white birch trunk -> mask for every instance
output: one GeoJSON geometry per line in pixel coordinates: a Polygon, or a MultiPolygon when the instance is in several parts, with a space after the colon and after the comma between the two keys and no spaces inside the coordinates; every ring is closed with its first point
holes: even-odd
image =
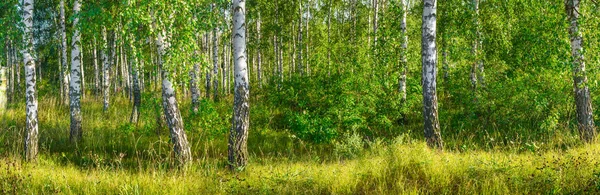
{"type": "Polygon", "coordinates": [[[95,37],[94,36],[93,43],[93,55],[94,73],[94,94],[97,95],[99,90],[99,83],[100,83],[98,63],[97,52],[97,42],[95,37]]]}
{"type": "Polygon", "coordinates": [[[246,166],[248,158],[247,146],[247,142],[249,126],[249,82],[247,68],[246,45],[246,23],[246,15],[245,0],[233,0],[233,7],[234,13],[232,35],[233,33],[233,49],[235,76],[234,101],[232,127],[229,137],[228,150],[228,156],[229,164],[231,169],[237,169],[246,166]]]}
{"type": "MultiPolygon", "coordinates": [[[[82,90],[81,86],[82,82],[81,61],[81,52],[80,33],[78,25],[79,17],[76,17],[73,22],[73,27],[74,31],[72,39],[71,62],[71,72],[69,92],[70,100],[70,115],[71,119],[70,134],[70,140],[73,142],[78,142],[82,137],[82,128],[81,124],[82,120],[81,112],[80,101],[82,90]]],[[[74,1],[73,9],[74,15],[77,16],[80,10],[80,4],[79,0],[74,1]]]]}
{"type": "Polygon", "coordinates": [[[259,12],[259,18],[257,22],[257,43],[258,41],[257,48],[257,77],[259,88],[262,88],[262,58],[261,49],[262,45],[261,38],[261,17],[259,12]]]}
{"type": "Polygon", "coordinates": [[[422,73],[423,103],[424,109],[423,113],[424,119],[424,133],[428,146],[439,149],[443,149],[443,144],[440,132],[440,127],[438,117],[437,88],[436,82],[437,72],[437,59],[436,36],[436,29],[437,31],[436,22],[437,0],[424,0],[424,8],[422,18],[422,73]]]}
{"type": "Polygon", "coordinates": [[[407,61],[407,55],[408,51],[407,49],[408,45],[407,22],[407,0],[401,0],[402,4],[402,9],[401,30],[402,38],[400,62],[401,73],[399,86],[402,97],[402,102],[406,102],[407,96],[406,86],[407,76],[407,68],[408,70],[407,61]]]}
{"type": "Polygon", "coordinates": [[[105,112],[107,111],[109,106],[110,90],[110,61],[108,51],[108,45],[106,28],[104,27],[103,26],[102,32],[103,42],[102,51],[101,55],[103,63],[103,109],[105,112]]]}
{"type": "Polygon", "coordinates": [[[34,37],[32,29],[33,24],[34,0],[22,0],[21,3],[22,13],[21,17],[24,26],[23,31],[23,40],[24,46],[22,51],[25,74],[25,81],[26,87],[25,91],[26,109],[26,134],[24,142],[25,160],[28,161],[32,161],[36,159],[38,152],[38,105],[36,88],[35,65],[35,61],[32,55],[34,52],[33,37],[34,37]]]}
{"type": "Polygon", "coordinates": [[[60,0],[60,33],[61,39],[62,61],[62,86],[63,84],[62,92],[63,96],[62,98],[65,105],[69,103],[69,77],[70,79],[68,68],[67,43],[66,33],[65,14],[65,5],[64,0],[60,0]]]}
{"type": "Polygon", "coordinates": [[[571,51],[573,62],[572,66],[573,72],[574,88],[578,127],[580,138],[585,142],[593,142],[596,138],[597,133],[593,117],[593,109],[591,101],[592,100],[587,82],[587,76],[583,51],[583,38],[579,28],[578,20],[580,15],[580,0],[565,0],[565,6],[569,23],[569,31],[571,46],[571,51]]]}
{"type": "Polygon", "coordinates": [[[140,113],[139,108],[141,105],[141,96],[140,89],[139,76],[139,72],[137,56],[137,51],[135,45],[134,46],[133,36],[130,35],[130,42],[131,54],[129,62],[132,70],[132,81],[133,91],[132,89],[133,103],[132,112],[130,118],[130,123],[138,124],[138,121],[140,113]]]}
{"type": "MultiPolygon", "coordinates": [[[[156,43],[158,50],[158,64],[161,68],[162,76],[162,100],[165,117],[170,131],[171,142],[174,144],[174,151],[177,159],[180,165],[186,164],[192,160],[192,156],[189,143],[184,129],[183,122],[176,97],[174,87],[168,76],[169,74],[164,67],[164,54],[165,54],[169,44],[163,40],[163,34],[159,30],[157,34],[156,43]]],[[[156,24],[153,22],[154,29],[156,29],[156,24]]]]}

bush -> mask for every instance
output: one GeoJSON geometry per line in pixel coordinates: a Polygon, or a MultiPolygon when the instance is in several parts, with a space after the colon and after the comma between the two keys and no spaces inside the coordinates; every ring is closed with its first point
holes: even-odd
{"type": "Polygon", "coordinates": [[[343,140],[339,141],[341,142],[336,142],[334,146],[334,154],[339,158],[347,159],[351,159],[356,157],[360,155],[364,148],[364,143],[361,137],[356,133],[352,133],[352,134],[344,136],[343,140]]]}

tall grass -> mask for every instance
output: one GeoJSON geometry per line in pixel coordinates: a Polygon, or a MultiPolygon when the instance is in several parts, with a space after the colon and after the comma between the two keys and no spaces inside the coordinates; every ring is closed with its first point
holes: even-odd
{"type": "MultiPolygon", "coordinates": [[[[24,105],[20,103],[12,105],[2,117],[0,124],[0,193],[29,194],[46,194],[50,193],[71,194],[422,194],[533,194],[550,193],[569,194],[600,193],[600,168],[599,164],[600,144],[560,146],[560,139],[575,140],[569,135],[558,135],[543,146],[533,143],[507,148],[484,150],[465,148],[452,149],[442,152],[428,149],[420,139],[416,139],[409,133],[389,140],[377,139],[368,142],[354,135],[347,135],[333,144],[307,144],[285,132],[270,130],[268,124],[272,122],[268,113],[277,111],[263,106],[254,110],[255,117],[249,139],[250,165],[241,172],[231,172],[226,169],[226,136],[231,115],[230,98],[224,98],[221,103],[202,102],[200,114],[194,114],[187,110],[182,110],[194,157],[193,163],[184,169],[173,166],[174,160],[167,129],[157,123],[155,109],[156,103],[149,96],[142,109],[142,118],[138,124],[129,124],[130,105],[127,98],[114,98],[109,112],[102,112],[102,103],[90,96],[82,102],[84,137],[82,144],[74,145],[68,142],[69,122],[68,108],[52,97],[40,99],[40,156],[36,163],[21,162],[24,116],[24,105]]],[[[185,101],[180,108],[189,108],[189,104],[185,101]]]]}

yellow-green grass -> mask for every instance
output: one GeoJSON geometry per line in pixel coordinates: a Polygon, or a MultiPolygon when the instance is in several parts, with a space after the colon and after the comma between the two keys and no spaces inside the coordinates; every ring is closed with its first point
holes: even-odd
{"type": "Polygon", "coordinates": [[[256,194],[372,194],[422,193],[443,194],[480,194],[597,193],[599,182],[597,157],[600,153],[600,145],[596,144],[561,152],[549,152],[538,154],[510,154],[499,152],[473,152],[461,153],[432,151],[422,143],[398,143],[373,149],[356,159],[331,162],[278,160],[258,162],[253,161],[246,169],[239,173],[231,173],[218,163],[199,159],[186,169],[152,170],[132,171],[102,167],[94,168],[83,168],[70,164],[62,165],[42,155],[38,162],[26,164],[9,158],[3,159],[0,179],[4,192],[12,192],[13,188],[19,193],[44,193],[53,192],[71,194],[227,194],[231,193],[256,194]]]}
{"type": "MultiPolygon", "coordinates": [[[[60,105],[55,98],[40,99],[40,154],[37,162],[27,163],[21,161],[24,115],[22,102],[12,106],[2,117],[0,124],[0,193],[35,194],[59,193],[64,194],[424,194],[545,194],[549,193],[570,194],[600,193],[600,168],[599,164],[600,144],[580,145],[565,149],[527,150],[518,152],[509,149],[473,150],[450,149],[442,152],[430,149],[420,140],[404,135],[388,141],[377,140],[366,144],[366,148],[354,158],[349,159],[336,156],[331,146],[315,145],[304,143],[283,132],[269,130],[260,125],[253,126],[249,142],[250,164],[238,173],[226,170],[226,136],[218,133],[211,135],[204,125],[225,126],[230,120],[229,115],[218,116],[217,122],[201,123],[196,122],[209,119],[192,115],[186,110],[182,109],[194,157],[193,163],[185,167],[174,167],[167,129],[159,128],[160,135],[155,134],[155,112],[150,109],[142,110],[143,116],[138,125],[128,126],[129,106],[127,99],[116,98],[107,113],[102,113],[102,105],[98,99],[90,98],[83,101],[84,131],[84,141],[76,146],[68,141],[68,108],[60,105]]],[[[230,113],[229,99],[222,99],[225,103],[214,106],[218,113],[230,113]]],[[[183,103],[182,108],[190,106],[183,103]]]]}

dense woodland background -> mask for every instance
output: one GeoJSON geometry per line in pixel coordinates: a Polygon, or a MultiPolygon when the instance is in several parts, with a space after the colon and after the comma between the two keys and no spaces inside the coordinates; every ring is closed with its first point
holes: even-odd
{"type": "Polygon", "coordinates": [[[422,42],[423,0],[254,0],[246,2],[245,20],[250,100],[248,142],[249,166],[239,166],[234,174],[223,169],[230,164],[227,158],[228,139],[232,126],[234,97],[233,16],[232,2],[225,0],[80,0],[81,12],[74,14],[74,0],[64,0],[65,38],[61,33],[61,0],[36,0],[33,13],[33,52],[39,113],[39,165],[21,163],[25,133],[25,75],[22,52],[27,45],[23,41],[22,4],[16,0],[4,0],[0,5],[0,65],[7,67],[8,89],[8,106],[0,121],[0,156],[6,169],[0,181],[3,192],[112,193],[165,193],[164,185],[174,187],[171,193],[200,192],[241,193],[461,193],[589,193],[600,188],[600,167],[595,157],[600,153],[596,143],[587,144],[579,132],[573,80],[577,66],[571,52],[569,2],[578,2],[578,26],[582,36],[583,59],[594,119],[600,119],[600,68],[600,4],[593,0],[572,1],[554,0],[437,0],[437,96],[439,125],[444,152],[427,148],[423,133],[422,42]],[[161,98],[163,76],[172,81],[190,148],[192,163],[186,174],[177,171],[178,152],[174,152],[161,98]],[[70,142],[69,93],[63,79],[71,70],[72,36],[80,31],[82,84],[81,104],[82,132],[81,142],[70,142]],[[136,79],[140,89],[139,120],[133,120],[136,79]],[[161,57],[157,41],[159,35],[167,38],[168,49],[161,57]],[[115,184],[89,185],[101,178],[115,178],[115,184]],[[103,71],[106,62],[110,68],[107,77],[103,71]],[[406,34],[401,22],[406,13],[406,34]],[[196,181],[189,174],[204,175],[196,181]],[[402,85],[405,66],[406,88],[402,85]]]}

